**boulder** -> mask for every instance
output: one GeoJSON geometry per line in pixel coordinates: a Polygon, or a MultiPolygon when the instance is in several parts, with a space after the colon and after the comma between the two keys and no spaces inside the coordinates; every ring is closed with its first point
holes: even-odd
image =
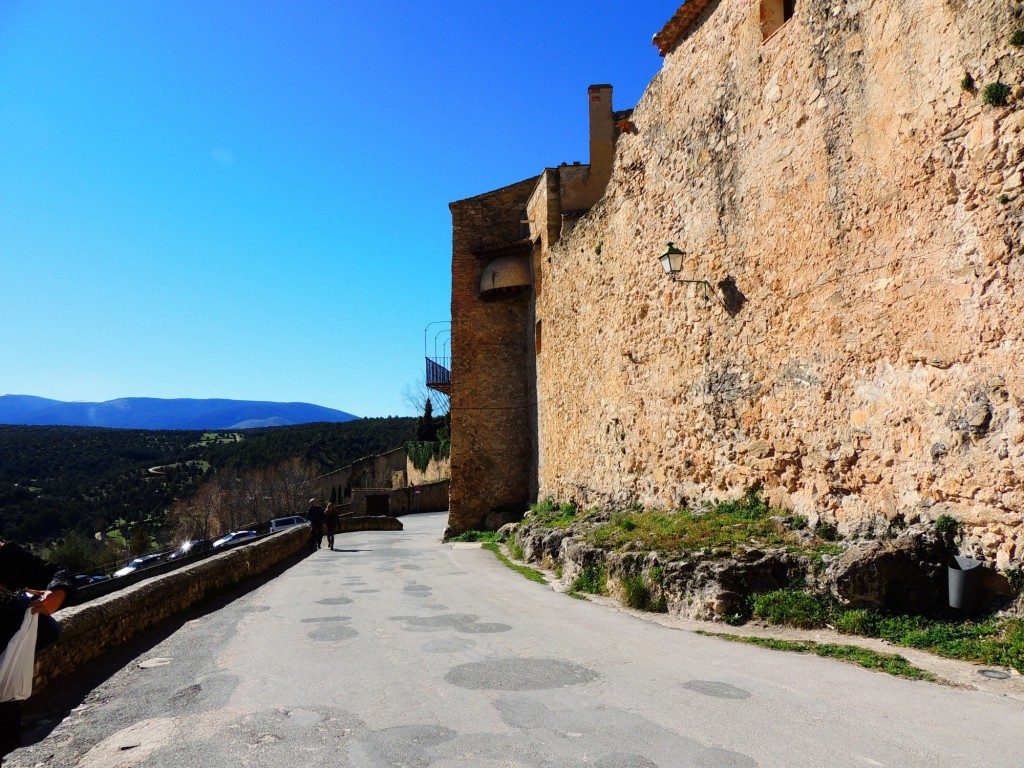
{"type": "Polygon", "coordinates": [[[901,533],[894,539],[868,541],[852,545],[838,558],[828,565],[822,579],[822,585],[842,604],[849,607],[900,612],[928,612],[941,606],[944,596],[945,567],[949,554],[941,538],[932,527],[914,526],[901,533]]]}

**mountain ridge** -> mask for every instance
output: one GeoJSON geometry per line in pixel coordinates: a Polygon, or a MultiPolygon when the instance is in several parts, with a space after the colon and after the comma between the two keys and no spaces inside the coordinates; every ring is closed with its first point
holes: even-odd
{"type": "Polygon", "coordinates": [[[359,417],[347,412],[307,403],[295,402],[287,403],[216,398],[201,399],[181,398],[168,399],[137,397],[120,398],[103,402],[61,401],[29,395],[0,394],[0,424],[43,426],[86,426],[131,429],[176,430],[238,429],[274,426],[287,426],[320,422],[337,423],[355,420],[359,417]]]}

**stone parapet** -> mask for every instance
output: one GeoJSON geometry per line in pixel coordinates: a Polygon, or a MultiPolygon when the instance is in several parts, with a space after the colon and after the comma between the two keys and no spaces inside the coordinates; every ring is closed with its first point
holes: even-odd
{"type": "MultiPolygon", "coordinates": [[[[300,526],[255,541],[174,571],[143,580],[126,588],[83,604],[66,608],[56,615],[62,630],[60,641],[40,654],[36,662],[35,687],[38,691],[52,680],[70,672],[105,652],[126,642],[143,631],[209,597],[254,577],[291,558],[299,558],[309,545],[309,526],[300,526]]],[[[342,519],[338,532],[370,530],[402,530],[402,522],[393,518],[354,517],[342,519]]]]}

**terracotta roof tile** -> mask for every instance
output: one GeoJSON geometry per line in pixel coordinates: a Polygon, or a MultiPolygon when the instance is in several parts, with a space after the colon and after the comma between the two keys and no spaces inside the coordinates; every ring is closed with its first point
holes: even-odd
{"type": "Polygon", "coordinates": [[[653,42],[659,49],[660,55],[664,56],[673,48],[680,38],[688,32],[701,14],[711,4],[712,0],[687,0],[676,12],[660,32],[654,35],[653,42]]]}

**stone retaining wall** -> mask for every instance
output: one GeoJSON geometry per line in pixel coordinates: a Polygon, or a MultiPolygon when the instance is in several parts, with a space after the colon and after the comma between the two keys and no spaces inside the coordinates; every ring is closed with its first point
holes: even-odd
{"type": "MultiPolygon", "coordinates": [[[[55,615],[63,628],[60,641],[40,655],[36,662],[35,687],[37,691],[53,680],[130,639],[141,632],[215,594],[250,579],[291,558],[299,558],[309,543],[309,528],[303,526],[287,530],[165,574],[159,575],[84,604],[66,608],[55,615]]],[[[402,530],[402,521],[387,517],[355,517],[341,520],[339,533],[367,530],[402,530]]]]}

